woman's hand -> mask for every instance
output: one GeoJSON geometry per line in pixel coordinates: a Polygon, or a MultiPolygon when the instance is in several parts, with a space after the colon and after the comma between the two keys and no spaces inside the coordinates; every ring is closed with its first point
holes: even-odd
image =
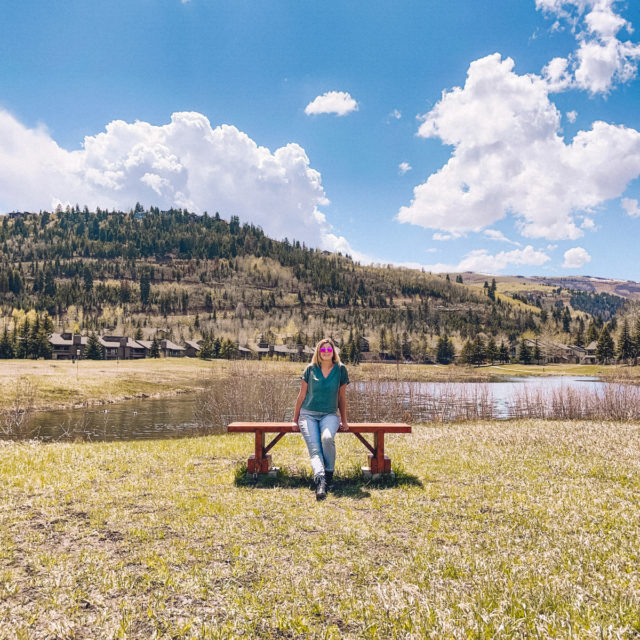
{"type": "Polygon", "coordinates": [[[293,423],[292,421],[293,431],[297,432],[298,430],[299,432],[299,423],[298,425],[299,416],[294,416],[293,423]]]}
{"type": "Polygon", "coordinates": [[[339,429],[339,431],[344,432],[348,432],[349,430],[349,425],[347,421],[341,421],[339,429]]]}

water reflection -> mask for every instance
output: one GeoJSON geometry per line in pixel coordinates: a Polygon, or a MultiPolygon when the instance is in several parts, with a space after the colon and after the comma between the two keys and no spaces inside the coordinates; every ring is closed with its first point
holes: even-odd
{"type": "Polygon", "coordinates": [[[194,395],[183,395],[171,398],[132,400],[117,404],[77,409],[40,412],[32,416],[31,429],[40,438],[47,441],[61,439],[66,440],[81,439],[95,441],[134,440],[183,437],[197,435],[199,431],[193,419],[194,395]]]}

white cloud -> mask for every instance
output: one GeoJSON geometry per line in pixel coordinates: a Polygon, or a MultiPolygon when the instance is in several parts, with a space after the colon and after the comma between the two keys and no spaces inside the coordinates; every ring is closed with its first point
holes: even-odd
{"type": "Polygon", "coordinates": [[[583,247],[576,247],[566,251],[564,254],[564,262],[562,266],[566,268],[579,268],[591,261],[591,256],[583,247]]]}
{"type": "Polygon", "coordinates": [[[220,212],[226,219],[232,215],[261,226],[269,236],[295,238],[314,246],[339,246],[342,251],[351,253],[345,240],[330,233],[331,229],[319,207],[328,203],[322,184],[320,173],[313,169],[303,148],[293,142],[272,152],[233,126],[223,125],[212,128],[207,117],[195,112],[174,113],[169,124],[157,126],[144,122],[113,121],[107,125],[104,132],[85,138],[83,148],[75,151],[64,150],[44,130],[27,128],[5,111],[0,112],[0,211],[51,209],[59,202],[128,210],[138,201],[165,209],[175,206],[198,212],[220,212]]]}
{"type": "Polygon", "coordinates": [[[503,271],[511,265],[526,265],[539,266],[550,260],[549,256],[541,251],[536,250],[529,244],[523,249],[517,249],[492,255],[485,249],[474,250],[469,253],[457,264],[438,263],[430,265],[424,265],[425,270],[436,272],[457,272],[470,271],[491,274],[496,274],[503,271]]]}
{"type": "Polygon", "coordinates": [[[306,106],[305,111],[306,115],[327,114],[335,114],[339,116],[343,116],[354,111],[358,110],[358,102],[347,92],[330,91],[316,98],[306,106]]]}
{"type": "Polygon", "coordinates": [[[573,82],[573,78],[569,66],[569,60],[565,58],[557,57],[549,62],[542,70],[542,75],[546,81],[549,92],[560,92],[570,87],[573,82]]]}
{"type": "Polygon", "coordinates": [[[566,117],[567,119],[570,123],[574,123],[576,121],[578,113],[574,110],[573,110],[566,113],[566,117]]]}
{"type": "Polygon", "coordinates": [[[506,237],[501,231],[493,229],[487,229],[482,232],[486,237],[492,240],[500,241],[516,245],[516,246],[520,246],[520,242],[513,241],[506,237]]]}
{"type": "Polygon", "coordinates": [[[621,201],[622,206],[628,215],[632,217],[640,217],[640,209],[639,204],[637,199],[623,198],[621,201]]]}
{"type": "Polygon", "coordinates": [[[390,114],[389,116],[390,118],[399,119],[397,120],[401,119],[402,115],[400,111],[398,109],[394,109],[390,114]]]}
{"type": "Polygon", "coordinates": [[[637,60],[640,56],[640,46],[621,42],[615,38],[608,38],[595,41],[582,41],[577,52],[577,67],[575,71],[575,79],[577,86],[593,93],[607,93],[615,82],[626,82],[632,79],[637,74],[637,60]]]}
{"type": "Polygon", "coordinates": [[[413,201],[398,212],[397,220],[458,235],[470,231],[479,231],[510,214],[516,215],[522,235],[553,240],[578,238],[583,232],[576,223],[575,216],[593,210],[605,201],[620,196],[629,182],[640,174],[640,131],[595,121],[589,131],[579,131],[568,145],[560,135],[560,113],[549,99],[547,82],[537,75],[518,75],[513,72],[513,61],[494,54],[471,63],[465,85],[445,92],[439,102],[423,118],[418,134],[423,137],[440,138],[443,143],[455,147],[450,160],[424,183],[415,187],[413,201]]]}
{"type": "Polygon", "coordinates": [[[609,92],[615,83],[626,82],[636,76],[640,55],[640,45],[618,37],[619,32],[624,29],[630,34],[633,30],[631,23],[614,11],[615,0],[536,0],[536,7],[570,24],[578,42],[578,50],[567,59],[553,59],[542,72],[549,82],[550,90],[560,91],[573,86],[589,91],[593,94],[609,92]]]}
{"type": "Polygon", "coordinates": [[[455,234],[447,234],[437,232],[433,234],[432,239],[438,241],[445,241],[459,237],[455,234]]]}
{"type": "Polygon", "coordinates": [[[583,229],[591,230],[595,230],[597,228],[593,219],[587,216],[583,220],[580,226],[583,229]]]}
{"type": "Polygon", "coordinates": [[[399,171],[400,175],[405,175],[408,171],[412,170],[412,166],[407,162],[401,162],[398,166],[399,171]]]}

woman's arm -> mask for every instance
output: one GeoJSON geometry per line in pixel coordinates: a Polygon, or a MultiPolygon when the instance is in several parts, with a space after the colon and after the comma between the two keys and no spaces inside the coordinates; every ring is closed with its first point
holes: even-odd
{"type": "Polygon", "coordinates": [[[300,390],[297,399],[293,418],[293,422],[297,425],[299,418],[301,406],[306,396],[307,392],[308,384],[303,380],[301,384],[300,390]]]}
{"type": "Polygon", "coordinates": [[[349,426],[347,420],[346,388],[348,384],[344,384],[340,386],[338,394],[338,406],[341,418],[341,422],[340,431],[349,431],[349,426]]]}

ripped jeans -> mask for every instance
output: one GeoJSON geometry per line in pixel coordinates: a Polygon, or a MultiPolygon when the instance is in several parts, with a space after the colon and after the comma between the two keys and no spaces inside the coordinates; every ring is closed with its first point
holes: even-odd
{"type": "Polygon", "coordinates": [[[324,475],[326,471],[334,471],[336,453],[334,436],[339,428],[340,420],[337,414],[327,414],[316,412],[311,412],[303,409],[300,413],[298,425],[308,448],[314,479],[324,475]]]}

